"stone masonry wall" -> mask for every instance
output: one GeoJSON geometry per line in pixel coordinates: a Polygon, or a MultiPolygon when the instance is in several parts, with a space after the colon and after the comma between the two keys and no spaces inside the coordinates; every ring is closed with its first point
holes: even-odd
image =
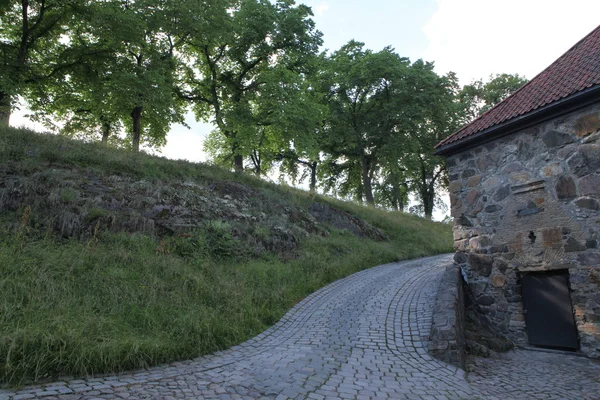
{"type": "Polygon", "coordinates": [[[454,237],[456,252],[455,260],[463,269],[468,279],[468,286],[482,310],[484,321],[519,344],[528,344],[520,290],[520,275],[526,272],[559,269],[569,269],[571,294],[582,352],[592,357],[600,357],[600,252],[598,245],[600,230],[600,103],[451,156],[448,160],[452,214],[455,220],[454,237]]]}
{"type": "Polygon", "coordinates": [[[446,267],[436,298],[435,308],[433,315],[429,346],[429,353],[435,357],[443,361],[464,369],[465,365],[465,336],[464,332],[465,316],[465,305],[463,287],[463,281],[460,270],[456,264],[446,267]]]}

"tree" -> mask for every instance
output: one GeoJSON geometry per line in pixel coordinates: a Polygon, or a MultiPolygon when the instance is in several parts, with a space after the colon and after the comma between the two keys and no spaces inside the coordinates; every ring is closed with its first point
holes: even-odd
{"type": "Polygon", "coordinates": [[[458,100],[465,106],[465,115],[466,119],[465,123],[469,122],[481,115],[506,98],[528,82],[526,78],[517,74],[504,74],[491,75],[486,83],[481,79],[464,86],[458,94],[458,100]]]}
{"type": "MultiPolygon", "coordinates": [[[[205,18],[211,18],[215,9],[210,4],[189,0],[170,2],[162,0],[140,0],[132,1],[110,0],[101,2],[92,2],[81,14],[81,18],[71,24],[68,35],[69,55],[75,58],[93,48],[101,50],[93,57],[88,57],[85,63],[74,63],[43,85],[36,86],[36,95],[31,97],[34,108],[39,114],[50,113],[67,123],[66,127],[101,129],[103,141],[107,140],[110,133],[118,125],[125,126],[130,147],[135,151],[139,151],[141,142],[154,148],[164,145],[170,125],[175,122],[183,122],[184,102],[176,95],[177,73],[181,63],[178,52],[184,40],[200,29],[207,29],[205,18]]],[[[223,3],[222,12],[226,9],[223,3]]]]}
{"type": "Polygon", "coordinates": [[[72,17],[78,8],[83,5],[84,0],[4,0],[0,5],[0,71],[0,126],[8,126],[16,97],[23,94],[24,86],[33,81],[37,81],[61,69],[63,64],[60,56],[65,45],[58,40],[64,31],[65,25],[72,17]]]}
{"type": "Polygon", "coordinates": [[[462,106],[455,100],[459,88],[455,74],[450,73],[446,76],[439,76],[433,72],[433,63],[420,63],[416,71],[424,77],[420,81],[422,85],[419,107],[421,108],[420,119],[416,120],[411,132],[409,144],[409,150],[401,160],[402,165],[406,166],[410,189],[414,192],[419,202],[425,218],[431,219],[439,190],[447,181],[445,161],[442,157],[433,155],[435,145],[445,138],[459,127],[462,121],[462,106]]]}
{"type": "Polygon", "coordinates": [[[265,145],[264,136],[274,138],[282,132],[291,135],[298,131],[285,128],[286,123],[301,120],[303,113],[299,96],[302,86],[302,75],[310,73],[310,63],[321,43],[321,35],[315,28],[310,8],[303,5],[296,6],[292,0],[282,0],[272,3],[266,0],[242,0],[230,6],[219,31],[211,35],[200,35],[190,38],[185,49],[191,53],[193,65],[187,69],[185,76],[186,88],[180,92],[181,97],[194,102],[194,109],[198,118],[203,120],[212,119],[223,137],[220,142],[228,147],[229,151],[235,170],[239,172],[244,169],[244,157],[251,157],[257,143],[265,145]]]}
{"type": "Polygon", "coordinates": [[[397,162],[383,162],[381,168],[379,181],[374,185],[375,203],[383,207],[397,211],[403,211],[408,204],[409,196],[409,184],[406,167],[397,162]]]}
{"type": "Polygon", "coordinates": [[[341,168],[346,170],[345,179],[358,176],[355,168],[359,168],[360,183],[344,182],[342,193],[351,190],[359,190],[363,193],[355,193],[356,198],[364,199],[369,205],[374,205],[373,184],[379,170],[382,153],[398,133],[399,109],[409,94],[404,82],[410,68],[409,60],[399,56],[389,47],[379,52],[364,49],[364,43],[352,41],[332,54],[326,67],[325,81],[328,87],[329,118],[325,132],[324,150],[328,155],[328,169],[339,175],[341,168]]]}

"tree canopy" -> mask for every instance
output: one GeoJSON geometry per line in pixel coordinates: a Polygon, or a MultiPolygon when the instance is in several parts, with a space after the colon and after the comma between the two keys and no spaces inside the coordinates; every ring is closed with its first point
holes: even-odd
{"type": "Polygon", "coordinates": [[[215,124],[204,146],[212,161],[240,172],[247,170],[262,178],[278,173],[293,184],[308,181],[309,188],[371,205],[396,210],[406,210],[412,198],[414,211],[431,218],[447,180],[444,160],[431,154],[436,143],[510,95],[527,81],[520,75],[501,74],[460,87],[453,72],[443,76],[435,72],[433,63],[402,57],[389,47],[374,51],[355,39],[333,51],[318,52],[323,41],[310,8],[290,0],[4,0],[0,1],[0,125],[7,125],[17,97],[24,97],[35,118],[60,133],[133,149],[163,147],[172,124],[184,122],[184,113],[192,111],[197,119],[215,124]]]}

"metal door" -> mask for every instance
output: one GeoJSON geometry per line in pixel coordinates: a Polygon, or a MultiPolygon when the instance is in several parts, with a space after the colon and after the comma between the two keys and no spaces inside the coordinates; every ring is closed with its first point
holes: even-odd
{"type": "Polygon", "coordinates": [[[572,308],[569,290],[568,271],[562,270],[550,272],[525,274],[522,278],[522,291],[527,329],[530,344],[538,346],[569,349],[578,349],[577,331],[572,308]]]}

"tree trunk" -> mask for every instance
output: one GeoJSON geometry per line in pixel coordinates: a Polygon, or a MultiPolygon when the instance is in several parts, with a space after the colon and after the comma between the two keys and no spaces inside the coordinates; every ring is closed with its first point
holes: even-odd
{"type": "Polygon", "coordinates": [[[401,185],[402,189],[399,189],[399,202],[398,207],[399,205],[399,211],[404,211],[405,208],[407,204],[406,205],[407,200],[408,186],[404,181],[401,185]]]}
{"type": "Polygon", "coordinates": [[[370,161],[366,157],[362,157],[361,163],[362,165],[362,177],[363,189],[366,201],[369,206],[374,206],[374,199],[372,189],[371,165],[370,161]]]}
{"type": "Polygon", "coordinates": [[[314,162],[310,164],[311,175],[310,182],[310,192],[315,194],[316,190],[317,178],[317,162],[314,162]]]}
{"type": "Polygon", "coordinates": [[[243,156],[241,155],[236,154],[235,156],[234,154],[234,171],[240,173],[244,171],[243,160],[243,156]]]}
{"type": "Polygon", "coordinates": [[[133,151],[138,152],[140,147],[141,129],[141,119],[143,108],[143,106],[138,106],[133,109],[131,114],[133,125],[133,132],[132,147],[133,151]]]}
{"type": "Polygon", "coordinates": [[[391,198],[392,207],[395,211],[399,211],[400,210],[399,203],[399,189],[395,184],[392,189],[392,200],[391,198]]]}
{"type": "Polygon", "coordinates": [[[9,126],[11,111],[12,107],[11,106],[10,97],[5,92],[0,92],[0,128],[7,127],[9,126]]]}
{"type": "Polygon", "coordinates": [[[425,216],[426,219],[430,220],[432,219],[432,215],[434,204],[434,195],[435,195],[433,191],[430,191],[425,188],[422,194],[422,198],[425,216]]]}
{"type": "Polygon", "coordinates": [[[102,124],[102,143],[105,144],[107,143],[110,135],[111,126],[110,123],[106,123],[106,122],[102,124]]]}
{"type": "Polygon", "coordinates": [[[258,158],[255,162],[255,176],[259,178],[261,177],[262,171],[260,158],[258,158]]]}

